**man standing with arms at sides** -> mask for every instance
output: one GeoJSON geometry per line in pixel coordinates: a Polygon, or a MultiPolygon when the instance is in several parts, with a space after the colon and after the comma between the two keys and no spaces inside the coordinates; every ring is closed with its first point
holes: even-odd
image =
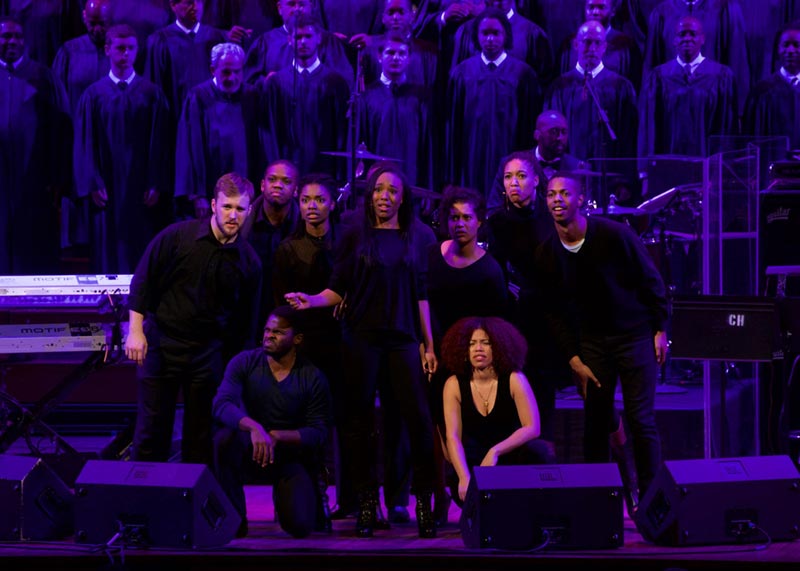
{"type": "Polygon", "coordinates": [[[258,180],[265,166],[259,140],[260,102],[258,92],[253,86],[243,84],[244,50],[234,42],[215,45],[211,52],[211,78],[192,89],[187,96],[179,122],[176,158],[176,197],[184,196],[189,198],[196,217],[201,220],[207,217],[216,180],[225,172],[236,172],[252,180],[258,180]]]}
{"type": "Polygon", "coordinates": [[[99,273],[132,273],[152,237],[163,227],[164,214],[163,196],[167,196],[169,158],[163,144],[168,123],[168,111],[166,99],[161,89],[136,74],[133,67],[137,52],[137,36],[132,27],[124,24],[110,28],[106,36],[106,51],[111,63],[111,72],[87,89],[80,101],[76,118],[75,172],[78,196],[89,201],[90,270],[99,273]]]}
{"type": "Polygon", "coordinates": [[[32,275],[58,273],[59,251],[58,209],[62,193],[71,179],[72,129],[67,99],[62,86],[50,69],[25,55],[24,28],[14,17],[0,17],[0,202],[3,206],[0,215],[0,274],[32,275]]]}
{"type": "Polygon", "coordinates": [[[633,448],[640,491],[643,495],[660,467],[660,441],[655,420],[654,404],[658,368],[665,360],[668,345],[666,332],[667,306],[663,281],[642,243],[628,226],[599,217],[586,217],[579,211],[585,199],[580,180],[567,173],[556,173],[549,181],[547,189],[547,206],[554,220],[556,232],[536,250],[536,262],[544,278],[545,299],[549,300],[548,317],[563,357],[569,361],[585,409],[584,458],[589,463],[608,463],[610,454],[609,434],[619,427],[614,412],[614,396],[618,377],[622,389],[624,409],[633,439],[633,448]]]}
{"type": "Polygon", "coordinates": [[[249,213],[253,192],[251,183],[233,172],[222,176],[216,185],[210,220],[191,220],[170,225],[151,242],[137,267],[131,284],[129,300],[130,328],[125,347],[127,357],[139,365],[138,411],[133,447],[133,459],[137,461],[164,461],[168,459],[178,393],[182,390],[184,402],[182,461],[212,464],[212,401],[228,359],[246,347],[255,337],[261,270],[257,254],[245,240],[238,239],[241,226],[249,213]]]}

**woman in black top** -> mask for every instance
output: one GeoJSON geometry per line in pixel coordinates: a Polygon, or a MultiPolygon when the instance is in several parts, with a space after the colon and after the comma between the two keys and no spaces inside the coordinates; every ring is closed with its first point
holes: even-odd
{"type": "MultiPolygon", "coordinates": [[[[292,235],[281,242],[275,252],[272,273],[272,287],[275,307],[285,304],[284,295],[293,291],[318,291],[326,287],[333,270],[333,253],[340,230],[335,222],[337,189],[336,182],[327,174],[309,174],[298,181],[298,205],[302,223],[297,225],[292,235]]],[[[332,393],[336,444],[336,499],[339,506],[350,511],[355,511],[355,498],[347,479],[342,477],[343,467],[347,462],[346,447],[342,445],[343,405],[345,400],[342,373],[341,330],[331,308],[318,308],[309,311],[305,323],[302,352],[327,378],[332,393]]]]}
{"type": "Polygon", "coordinates": [[[386,163],[373,168],[368,178],[363,218],[344,231],[328,287],[318,294],[288,293],[285,298],[294,308],[304,309],[337,305],[344,301],[343,320],[346,408],[346,438],[352,453],[351,478],[360,498],[356,532],[362,537],[372,537],[377,505],[377,486],[374,432],[374,402],[378,373],[382,370],[387,376],[387,383],[409,430],[420,537],[436,537],[430,501],[434,483],[432,425],[427,403],[423,372],[434,373],[437,365],[431,333],[424,264],[427,246],[436,240],[432,231],[414,218],[409,187],[404,175],[394,164],[386,163]]]}
{"type": "MultiPolygon", "coordinates": [[[[434,344],[438,354],[444,334],[457,320],[470,315],[487,316],[504,316],[507,311],[507,289],[502,269],[492,256],[478,244],[478,234],[486,215],[485,201],[482,195],[471,189],[451,186],[445,190],[440,207],[440,220],[445,221],[449,238],[440,244],[432,244],[428,251],[428,289],[434,344]]],[[[433,419],[439,435],[443,440],[444,426],[442,391],[450,372],[441,366],[430,382],[429,400],[433,419]]],[[[435,442],[437,461],[437,486],[435,494],[435,514],[438,524],[446,521],[450,498],[446,494],[444,476],[444,451],[446,447],[442,439],[441,447],[435,442]]]]}
{"type": "Polygon", "coordinates": [[[458,321],[446,334],[442,346],[443,364],[456,373],[445,382],[443,400],[448,452],[457,477],[450,482],[455,496],[463,502],[469,485],[472,467],[502,464],[527,464],[551,462],[550,450],[544,442],[537,440],[540,432],[539,415],[535,397],[522,370],[528,347],[523,337],[510,323],[495,317],[469,317],[458,321]]]}

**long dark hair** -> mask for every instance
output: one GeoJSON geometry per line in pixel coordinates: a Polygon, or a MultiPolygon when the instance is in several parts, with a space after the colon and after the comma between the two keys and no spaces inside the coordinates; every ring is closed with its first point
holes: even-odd
{"type": "Polygon", "coordinates": [[[469,346],[472,335],[476,330],[480,329],[486,332],[491,342],[492,348],[492,366],[498,376],[505,376],[522,369],[525,363],[528,349],[527,343],[521,333],[510,323],[498,317],[465,317],[456,322],[446,333],[443,339],[441,352],[444,365],[449,370],[458,375],[470,378],[472,374],[472,366],[469,359],[469,346]]]}
{"type": "Polygon", "coordinates": [[[415,220],[409,183],[403,171],[397,164],[386,161],[375,164],[369,171],[364,198],[364,212],[362,224],[362,237],[360,245],[360,252],[369,266],[380,260],[380,255],[375,238],[378,221],[374,208],[372,196],[380,176],[386,173],[394,174],[400,179],[402,188],[401,197],[402,201],[398,210],[399,233],[406,246],[405,260],[407,264],[413,263],[414,255],[412,226],[415,220]]]}

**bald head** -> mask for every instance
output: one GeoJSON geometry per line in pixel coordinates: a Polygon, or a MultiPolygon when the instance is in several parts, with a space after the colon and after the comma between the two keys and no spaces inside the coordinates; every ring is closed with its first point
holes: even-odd
{"type": "Polygon", "coordinates": [[[105,35],[110,25],[111,16],[110,7],[110,0],[88,0],[85,5],[83,12],[83,21],[86,27],[88,35],[93,43],[98,46],[103,46],[105,43],[105,35]]]}
{"type": "Polygon", "coordinates": [[[584,23],[579,27],[574,43],[574,47],[577,53],[578,62],[583,70],[587,71],[592,70],[598,66],[601,62],[606,49],[606,30],[599,21],[592,20],[584,23]]]}
{"type": "Polygon", "coordinates": [[[549,161],[554,160],[561,157],[566,150],[568,139],[568,124],[565,116],[559,112],[554,110],[546,110],[537,117],[536,126],[534,137],[536,139],[541,156],[549,161]]]}

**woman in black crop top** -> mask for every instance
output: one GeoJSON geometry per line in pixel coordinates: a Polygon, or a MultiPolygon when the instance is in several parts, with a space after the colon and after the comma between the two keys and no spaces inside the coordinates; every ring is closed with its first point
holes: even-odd
{"type": "Polygon", "coordinates": [[[455,497],[463,501],[471,478],[471,468],[476,465],[489,466],[500,464],[528,464],[551,462],[547,445],[537,440],[540,432],[539,413],[535,397],[525,376],[521,371],[525,361],[527,345],[523,337],[510,323],[495,317],[468,317],[458,321],[446,334],[442,346],[442,355],[446,368],[457,373],[446,381],[443,398],[448,453],[457,477],[451,481],[455,497]]]}

